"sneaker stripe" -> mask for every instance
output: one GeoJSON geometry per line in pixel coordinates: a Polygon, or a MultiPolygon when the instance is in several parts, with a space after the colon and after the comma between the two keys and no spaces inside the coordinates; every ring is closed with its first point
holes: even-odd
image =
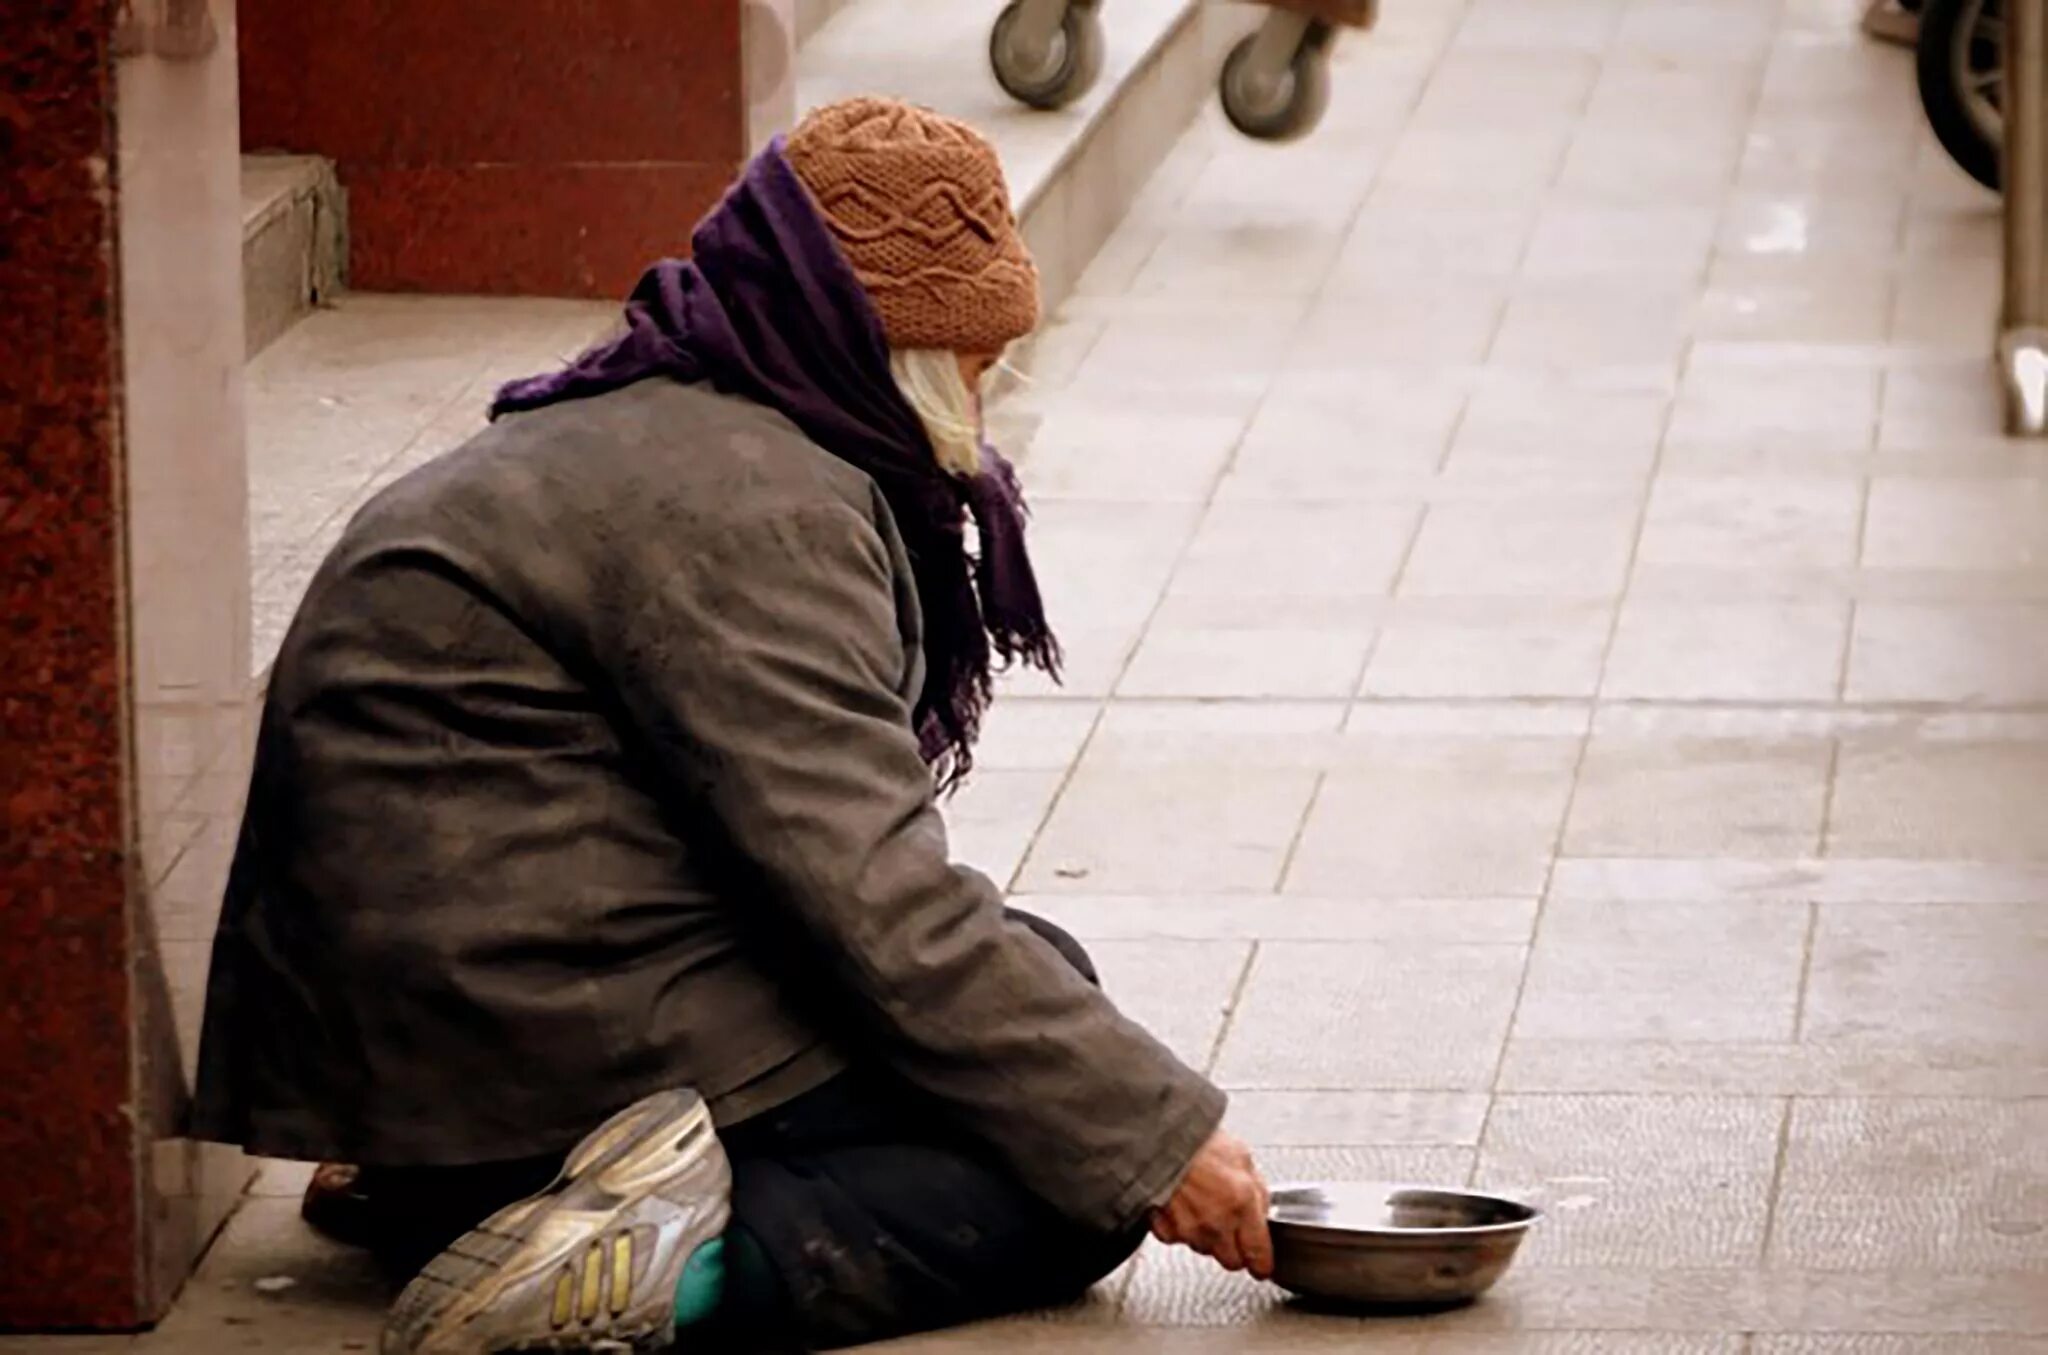
{"type": "Polygon", "coordinates": [[[616,1316],[624,1313],[630,1302],[633,1277],[633,1239],[630,1233],[621,1233],[613,1243],[610,1306],[611,1313],[616,1316]]]}
{"type": "Polygon", "coordinates": [[[574,1316],[575,1282],[572,1269],[565,1266],[558,1275],[555,1287],[551,1318],[552,1326],[556,1331],[565,1328],[574,1316]]]}
{"type": "Polygon", "coordinates": [[[600,1242],[594,1240],[585,1251],[579,1311],[579,1316],[586,1325],[592,1322],[599,1316],[603,1291],[604,1250],[600,1242]]]}

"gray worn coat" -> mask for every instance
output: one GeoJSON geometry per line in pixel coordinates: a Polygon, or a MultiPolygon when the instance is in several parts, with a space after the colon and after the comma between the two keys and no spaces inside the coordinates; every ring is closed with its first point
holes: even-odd
{"type": "Polygon", "coordinates": [[[423,1166],[505,1159],[565,1148],[612,1110],[658,1088],[697,1087],[727,1124],[774,1107],[857,1061],[882,1065],[934,1096],[1046,1198],[1078,1220],[1120,1228],[1166,1197],[1221,1115],[1222,1097],[1084,982],[1043,940],[1004,920],[994,886],[953,863],[908,716],[921,679],[919,613],[900,537],[873,483],[760,406],[660,379],[508,419],[388,489],[362,511],[314,580],[277,661],[263,718],[248,808],[214,953],[196,1105],[196,1132],[275,1155],[423,1166]]]}

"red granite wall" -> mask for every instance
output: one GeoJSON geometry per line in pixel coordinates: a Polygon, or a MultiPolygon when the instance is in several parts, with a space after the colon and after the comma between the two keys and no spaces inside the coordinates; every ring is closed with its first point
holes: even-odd
{"type": "Polygon", "coordinates": [[[9,1165],[0,1233],[0,1326],[125,1325],[140,1321],[136,1157],[133,1141],[127,871],[125,680],[122,648],[116,277],[111,173],[116,162],[106,0],[28,0],[0,5],[0,190],[0,1049],[0,1161],[9,1165]]]}
{"type": "Polygon", "coordinates": [[[746,136],[739,0],[329,0],[241,0],[239,7],[243,146],[329,156],[348,192],[352,286],[367,289],[610,297],[625,292],[649,259],[684,249],[689,226],[712,204],[744,156],[746,136]]]}

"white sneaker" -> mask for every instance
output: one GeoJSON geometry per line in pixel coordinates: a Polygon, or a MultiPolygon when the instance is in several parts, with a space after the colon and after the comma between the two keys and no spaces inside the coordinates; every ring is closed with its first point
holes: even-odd
{"type": "Polygon", "coordinates": [[[534,1351],[652,1351],[673,1343],[675,1293],[684,1267],[697,1248],[722,1234],[729,1222],[731,1174],[707,1107],[696,1093],[678,1091],[652,1095],[617,1114],[575,1147],[554,1183],[536,1195],[501,1210],[438,1255],[401,1293],[386,1320],[381,1355],[474,1355],[534,1351]]]}

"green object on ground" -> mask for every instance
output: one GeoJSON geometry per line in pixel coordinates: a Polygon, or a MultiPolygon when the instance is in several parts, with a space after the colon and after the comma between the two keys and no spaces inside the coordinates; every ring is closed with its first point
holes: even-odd
{"type": "Polygon", "coordinates": [[[726,1279],[724,1238],[714,1238],[698,1248],[686,1263],[678,1283],[675,1298],[675,1315],[678,1329],[704,1322],[717,1312],[723,1299],[726,1279]]]}

